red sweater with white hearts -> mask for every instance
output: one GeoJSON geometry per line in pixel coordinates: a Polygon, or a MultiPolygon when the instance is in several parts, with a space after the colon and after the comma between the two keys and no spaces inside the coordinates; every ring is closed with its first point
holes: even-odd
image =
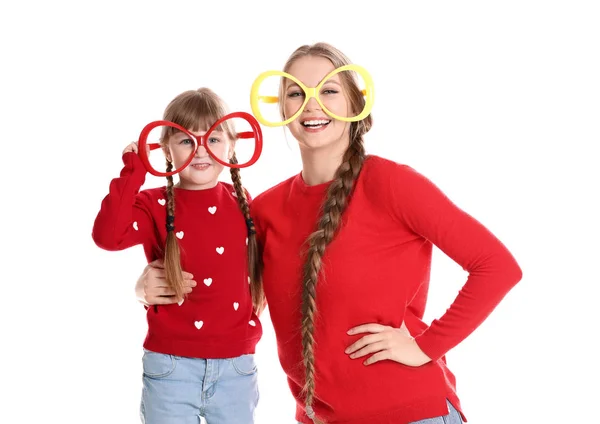
{"type": "MultiPolygon", "coordinates": [[[[255,347],[262,335],[262,326],[254,312],[248,283],[247,254],[247,227],[234,195],[234,188],[229,184],[219,182],[214,188],[203,190],[187,190],[175,188],[175,230],[180,245],[182,268],[193,275],[198,284],[181,304],[161,305],[147,309],[148,332],[144,344],[145,349],[161,353],[198,358],[227,358],[255,352],[255,347]]],[[[116,252],[142,243],[148,262],[163,257],[166,235],[166,192],[164,187],[139,191],[145,180],[146,170],[136,153],[126,153],[123,157],[124,166],[119,177],[111,180],[109,193],[103,200],[93,228],[92,236],[96,244],[104,249],[116,252]]]]}
{"type": "MultiPolygon", "coordinates": [[[[361,424],[405,423],[447,414],[446,398],[461,411],[455,388],[455,377],[447,367],[444,355],[476,329],[507,293],[521,278],[521,269],[505,246],[485,227],[454,204],[431,182],[413,169],[375,156],[366,159],[336,237],[326,249],[316,295],[317,311],[314,335],[315,339],[316,395],[313,407],[317,415],[328,423],[361,424]],[[352,360],[344,351],[352,343],[366,334],[347,336],[347,330],[360,324],[375,323],[399,328],[403,320],[421,348],[433,361],[415,369],[390,360],[364,366],[364,358],[352,360]],[[467,281],[446,313],[429,326],[422,321],[428,292],[433,244],[469,272],[467,281]]],[[[263,251],[264,269],[263,280],[271,318],[276,334],[280,361],[297,402],[296,421],[311,423],[304,412],[304,399],[300,392],[304,382],[301,339],[301,273],[307,236],[314,230],[329,183],[307,187],[300,174],[259,195],[253,202],[253,213],[263,251]]]]}

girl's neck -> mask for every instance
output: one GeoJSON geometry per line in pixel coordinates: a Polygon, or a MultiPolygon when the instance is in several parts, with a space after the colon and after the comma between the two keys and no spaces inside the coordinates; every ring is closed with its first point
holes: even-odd
{"type": "Polygon", "coordinates": [[[186,181],[182,181],[180,178],[180,181],[174,185],[174,187],[180,189],[193,191],[206,190],[214,188],[218,184],[218,180],[205,184],[200,185],[191,183],[186,181]]]}

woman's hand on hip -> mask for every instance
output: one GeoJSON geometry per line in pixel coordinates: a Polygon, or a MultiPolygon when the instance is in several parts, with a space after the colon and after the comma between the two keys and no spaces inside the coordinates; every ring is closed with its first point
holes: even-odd
{"type": "Polygon", "coordinates": [[[372,323],[358,326],[349,330],[347,334],[354,335],[364,333],[369,333],[355,342],[346,349],[345,353],[350,355],[351,360],[363,357],[372,353],[372,355],[364,361],[364,365],[370,365],[383,360],[391,360],[409,366],[417,367],[423,365],[431,360],[420,348],[403,322],[401,328],[395,328],[378,324],[372,323]]]}

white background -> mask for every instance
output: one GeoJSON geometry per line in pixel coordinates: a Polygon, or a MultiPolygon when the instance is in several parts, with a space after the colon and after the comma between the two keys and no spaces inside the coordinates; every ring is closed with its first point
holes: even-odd
{"type": "MultiPolygon", "coordinates": [[[[511,250],[524,270],[524,278],[480,328],[447,356],[470,424],[600,422],[598,410],[599,382],[597,305],[599,249],[598,158],[600,95],[600,16],[595,2],[576,1],[430,2],[325,1],[292,2],[266,1],[229,2],[205,1],[4,2],[0,9],[2,160],[2,232],[0,332],[1,423],[137,423],[141,383],[141,346],[146,330],[144,311],[134,298],[133,287],[146,262],[141,247],[122,252],[104,252],[91,239],[92,224],[110,181],[121,169],[121,152],[147,122],[160,118],[167,103],[181,91],[207,86],[225,98],[232,110],[249,111],[250,83],[262,70],[281,69],[289,54],[301,44],[327,40],[370,71],[376,83],[375,126],[367,136],[367,151],[410,165],[429,177],[459,205],[491,229],[511,250]]],[[[277,358],[272,327],[267,314],[263,317],[265,334],[257,349],[261,397],[256,423],[293,423],[294,405],[277,358]]],[[[258,165],[242,173],[246,186],[253,195],[300,171],[299,152],[292,137],[281,129],[264,129],[266,147],[258,165]]],[[[463,270],[436,250],[426,319],[430,321],[444,312],[467,277],[463,270]]],[[[149,176],[147,186],[163,185],[163,180],[149,176]]]]}

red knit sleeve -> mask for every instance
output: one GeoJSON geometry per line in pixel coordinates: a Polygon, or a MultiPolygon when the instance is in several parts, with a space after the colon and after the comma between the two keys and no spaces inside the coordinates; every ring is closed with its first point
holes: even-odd
{"type": "Polygon", "coordinates": [[[250,210],[251,216],[255,225],[256,231],[256,235],[257,241],[259,245],[259,250],[262,255],[262,249],[264,245],[264,223],[261,217],[262,205],[262,197],[260,194],[256,199],[251,202],[250,206],[250,210]]]}
{"type": "Polygon", "coordinates": [[[108,195],[103,199],[100,210],[95,220],[92,232],[92,237],[94,241],[100,248],[111,251],[122,250],[132,246],[149,242],[154,236],[154,222],[150,213],[147,196],[139,191],[144,182],[146,171],[138,155],[132,152],[123,155],[124,166],[119,177],[111,181],[108,195]]]}
{"type": "Polygon", "coordinates": [[[522,272],[515,259],[503,243],[478,221],[455,205],[440,189],[424,176],[408,166],[395,164],[389,173],[389,190],[391,194],[390,205],[392,214],[416,234],[431,242],[468,272],[468,278],[453,303],[439,319],[434,320],[429,328],[415,338],[421,349],[433,360],[437,360],[473,332],[487,317],[516,283],[522,278],[522,272]]]}
{"type": "MultiPolygon", "coordinates": [[[[264,247],[265,237],[264,223],[261,219],[260,209],[261,199],[259,195],[258,201],[253,201],[250,207],[252,220],[253,219],[256,231],[256,238],[258,246],[258,252],[262,269],[262,256],[264,247]]],[[[264,313],[264,311],[268,305],[266,298],[264,305],[262,309],[264,313]]]]}

